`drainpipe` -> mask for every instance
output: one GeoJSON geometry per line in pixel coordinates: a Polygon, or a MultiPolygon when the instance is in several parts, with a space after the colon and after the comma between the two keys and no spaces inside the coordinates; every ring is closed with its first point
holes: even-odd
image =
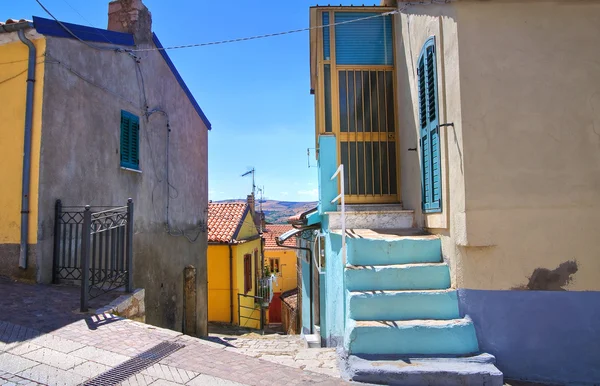
{"type": "Polygon", "coordinates": [[[34,45],[25,35],[24,30],[19,30],[18,33],[19,38],[29,49],[27,80],[26,107],[25,117],[24,140],[23,166],[22,173],[22,193],[21,216],[20,256],[19,261],[19,267],[23,269],[27,269],[27,248],[29,225],[29,205],[30,183],[32,122],[33,110],[33,96],[34,92],[36,49],[34,45]]]}
{"type": "Polygon", "coordinates": [[[229,256],[230,260],[229,269],[229,274],[230,296],[230,324],[233,324],[234,313],[233,312],[233,302],[234,298],[233,291],[233,260],[232,245],[228,243],[229,251],[229,256]]]}

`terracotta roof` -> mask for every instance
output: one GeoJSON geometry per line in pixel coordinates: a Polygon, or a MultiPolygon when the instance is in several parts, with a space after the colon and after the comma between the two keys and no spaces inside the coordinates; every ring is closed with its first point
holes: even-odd
{"type": "Polygon", "coordinates": [[[236,241],[234,239],[235,234],[243,219],[248,207],[246,203],[209,203],[208,209],[208,242],[222,242],[224,243],[236,241]]]}
{"type": "MultiPolygon", "coordinates": [[[[268,224],[262,236],[265,240],[265,250],[271,250],[286,249],[277,245],[275,239],[282,234],[294,228],[290,225],[286,224],[268,224]]],[[[296,246],[296,238],[292,237],[287,240],[283,245],[290,246],[296,246]]]]}

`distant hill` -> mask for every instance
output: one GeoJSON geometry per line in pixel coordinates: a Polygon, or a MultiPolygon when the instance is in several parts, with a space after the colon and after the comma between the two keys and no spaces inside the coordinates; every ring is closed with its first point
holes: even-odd
{"type": "MultiPolygon", "coordinates": [[[[295,202],[271,200],[264,200],[262,203],[262,207],[265,217],[267,223],[276,224],[286,224],[288,218],[298,213],[304,212],[317,206],[317,202],[295,202]]],[[[213,201],[219,203],[246,202],[245,200],[241,199],[229,199],[231,200],[213,201]]],[[[257,201],[257,211],[260,204],[257,201]]]]}

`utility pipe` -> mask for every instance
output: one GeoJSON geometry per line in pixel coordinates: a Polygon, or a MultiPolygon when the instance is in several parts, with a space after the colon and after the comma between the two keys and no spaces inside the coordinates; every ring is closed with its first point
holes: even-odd
{"type": "Polygon", "coordinates": [[[27,257],[29,222],[29,201],[30,189],[31,155],[32,122],[33,114],[33,103],[36,59],[36,49],[34,45],[25,35],[24,30],[18,30],[18,37],[29,49],[27,79],[26,102],[24,137],[23,170],[22,168],[22,188],[20,248],[19,267],[23,269],[27,269],[27,257]]]}
{"type": "Polygon", "coordinates": [[[229,250],[229,275],[230,297],[230,324],[233,324],[234,313],[233,312],[233,258],[232,247],[231,243],[228,244],[229,250]]]}

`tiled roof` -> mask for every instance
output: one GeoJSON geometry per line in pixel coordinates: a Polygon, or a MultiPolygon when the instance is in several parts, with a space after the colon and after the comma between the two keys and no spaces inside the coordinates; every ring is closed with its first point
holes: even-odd
{"type": "MultiPolygon", "coordinates": [[[[263,233],[263,237],[265,240],[265,250],[270,250],[285,249],[277,245],[275,239],[282,234],[294,228],[290,225],[284,224],[266,224],[266,229],[263,233]]],[[[289,246],[296,246],[296,240],[294,236],[285,241],[284,245],[289,246]]]]}
{"type": "Polygon", "coordinates": [[[244,203],[209,203],[208,218],[208,242],[221,242],[225,243],[235,241],[233,238],[237,229],[242,221],[248,205],[244,203]]]}
{"type": "Polygon", "coordinates": [[[11,24],[22,23],[27,22],[31,23],[31,21],[30,20],[22,19],[7,19],[6,22],[4,22],[0,21],[0,25],[11,24]]]}

